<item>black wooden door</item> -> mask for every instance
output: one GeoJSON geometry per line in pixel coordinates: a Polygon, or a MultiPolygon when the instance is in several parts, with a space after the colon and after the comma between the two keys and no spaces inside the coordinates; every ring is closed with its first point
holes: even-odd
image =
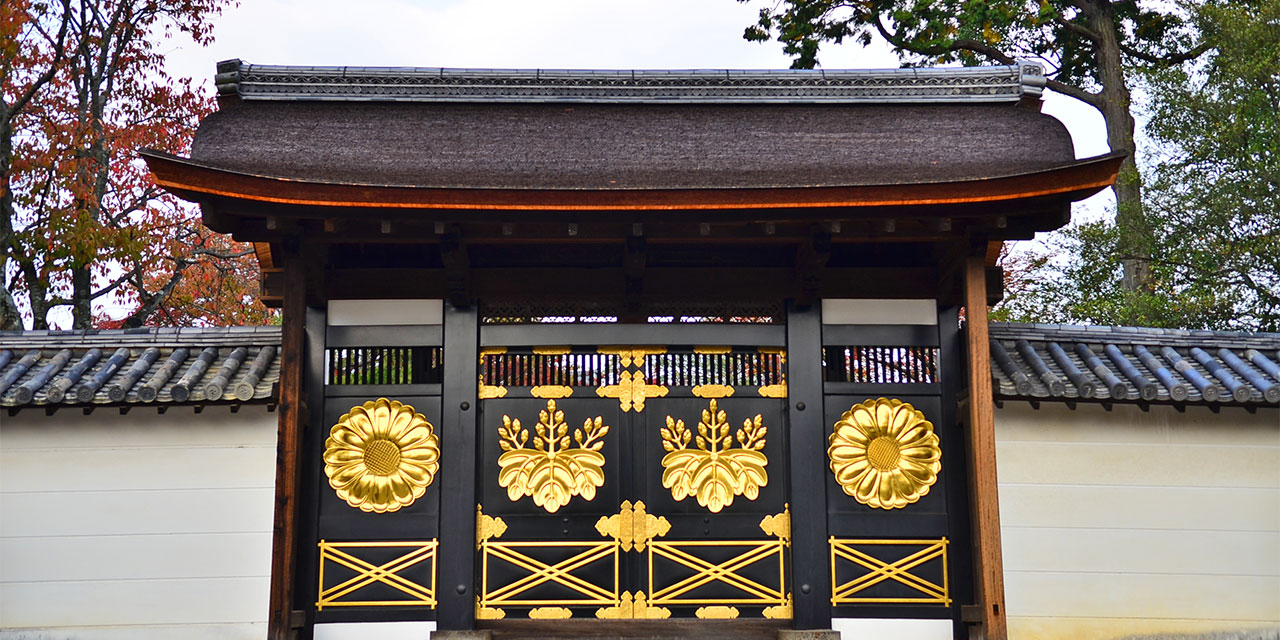
{"type": "Polygon", "coordinates": [[[481,619],[557,618],[790,617],[787,569],[790,529],[787,496],[784,357],[778,349],[682,347],[591,347],[491,350],[482,356],[479,476],[482,500],[477,516],[478,576],[477,616],[481,619]]]}

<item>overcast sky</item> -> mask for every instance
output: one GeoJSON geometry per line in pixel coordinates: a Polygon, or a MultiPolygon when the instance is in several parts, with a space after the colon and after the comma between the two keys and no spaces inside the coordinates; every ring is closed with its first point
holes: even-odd
{"type": "MultiPolygon", "coordinates": [[[[652,69],[726,68],[755,69],[786,68],[791,64],[777,43],[751,43],[742,39],[743,29],[752,22],[761,2],[746,4],[730,0],[365,0],[356,6],[349,0],[243,0],[240,6],[227,10],[215,24],[215,43],[207,49],[173,42],[169,56],[171,73],[210,81],[216,61],[233,58],[261,64],[507,68],[652,69]]],[[[1064,122],[1074,138],[1078,158],[1107,153],[1101,117],[1093,109],[1063,96],[1049,95],[1044,109],[1064,122]]],[[[826,45],[820,57],[824,68],[897,68],[897,58],[884,46],[826,45]]]]}
{"type": "MultiPolygon", "coordinates": [[[[177,39],[166,43],[170,73],[211,83],[217,61],[234,58],[258,64],[504,68],[679,69],[706,68],[770,69],[787,68],[790,62],[777,43],[753,43],[742,40],[743,29],[753,22],[761,0],[748,4],[727,0],[368,0],[241,0],[241,5],[228,10],[215,22],[215,43],[205,49],[177,39]]],[[[1077,158],[1107,153],[1103,121],[1096,111],[1080,102],[1049,92],[1043,110],[1064,122],[1074,139],[1077,158]]],[[[823,68],[894,68],[899,63],[886,46],[826,45],[820,57],[823,68]]],[[[1109,190],[1076,207],[1076,218],[1104,215],[1112,199],[1109,190]]]]}

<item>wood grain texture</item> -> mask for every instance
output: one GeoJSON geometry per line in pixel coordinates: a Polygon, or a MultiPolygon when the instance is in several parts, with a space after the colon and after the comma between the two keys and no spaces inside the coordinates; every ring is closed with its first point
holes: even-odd
{"type": "Polygon", "coordinates": [[[284,257],[285,283],[282,336],[280,401],[278,423],[276,489],[272,552],[268,637],[272,640],[284,640],[289,637],[293,597],[297,519],[300,439],[306,419],[303,403],[303,382],[305,355],[306,286],[305,273],[300,257],[296,252],[286,252],[284,257]]]}
{"type": "Polygon", "coordinates": [[[969,257],[965,265],[965,297],[969,382],[968,427],[969,481],[975,562],[976,595],[982,610],[981,618],[982,636],[985,640],[1007,640],[997,479],[993,397],[992,392],[986,292],[985,263],[982,257],[969,257]]]}

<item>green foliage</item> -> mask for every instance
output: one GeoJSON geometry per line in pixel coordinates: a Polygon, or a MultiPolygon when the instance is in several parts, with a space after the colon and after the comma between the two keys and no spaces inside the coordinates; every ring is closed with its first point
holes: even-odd
{"type": "Polygon", "coordinates": [[[1195,67],[1166,69],[1150,75],[1147,88],[1152,100],[1147,132],[1155,142],[1146,164],[1145,206],[1152,229],[1150,251],[1153,280],[1150,291],[1128,292],[1114,285],[1120,259],[1115,225],[1104,222],[1078,225],[1057,235],[1049,242],[1067,261],[1058,267],[1044,254],[1016,259],[1011,294],[994,315],[1003,319],[1145,325],[1149,326],[1280,331],[1280,4],[1272,0],[1237,0],[1230,4],[1202,7],[1194,16],[1196,25],[1215,48],[1195,67]]]}
{"type": "Polygon", "coordinates": [[[821,45],[826,42],[841,44],[847,39],[865,45],[878,36],[888,41],[909,65],[956,63],[972,65],[988,60],[1007,62],[1019,57],[1043,59],[1050,64],[1051,74],[1060,82],[1082,88],[1100,87],[1097,54],[1100,44],[1098,34],[1112,30],[1124,54],[1138,60],[1163,58],[1191,47],[1193,34],[1179,12],[1143,8],[1134,0],[1114,3],[1084,0],[873,0],[858,2],[843,0],[779,0],[759,10],[757,23],[747,28],[743,37],[754,42],[776,39],[793,59],[792,68],[814,68],[821,45]]]}
{"type": "Polygon", "coordinates": [[[1271,326],[1244,315],[1249,300],[1239,290],[1221,286],[1211,279],[1188,279],[1188,268],[1159,259],[1184,235],[1180,233],[1160,233],[1161,246],[1154,250],[1151,290],[1127,291],[1121,286],[1119,236],[1116,225],[1108,220],[1077,225],[1052,235],[1049,241],[1052,251],[1020,256],[1014,260],[1030,266],[1008,284],[1005,300],[991,312],[994,321],[1079,323],[1086,324],[1218,329],[1267,329],[1271,326]],[[1053,254],[1066,259],[1066,264],[1058,264],[1051,258],[1053,254]]]}

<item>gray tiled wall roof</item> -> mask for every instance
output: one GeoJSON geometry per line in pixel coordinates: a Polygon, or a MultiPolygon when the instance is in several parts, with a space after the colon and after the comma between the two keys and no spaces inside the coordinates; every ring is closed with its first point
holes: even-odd
{"type": "Polygon", "coordinates": [[[1124,327],[994,323],[990,327],[993,375],[996,399],[1011,399],[1080,402],[1128,402],[1154,404],[1233,405],[1251,407],[1280,405],[1280,334],[1124,327]]]}
{"type": "MultiPolygon", "coordinates": [[[[994,323],[990,327],[993,381],[997,400],[1101,402],[1226,406],[1280,406],[1280,334],[1153,329],[1148,328],[994,323]]],[[[280,327],[232,327],[228,328],[158,328],[116,330],[0,332],[0,407],[11,408],[67,406],[274,403],[273,387],[279,380],[280,327]]]]}
{"type": "Polygon", "coordinates": [[[154,404],[227,404],[274,403],[273,385],[279,381],[280,327],[230,327],[226,328],[155,328],[108,330],[0,332],[0,408],[154,404]]]}

